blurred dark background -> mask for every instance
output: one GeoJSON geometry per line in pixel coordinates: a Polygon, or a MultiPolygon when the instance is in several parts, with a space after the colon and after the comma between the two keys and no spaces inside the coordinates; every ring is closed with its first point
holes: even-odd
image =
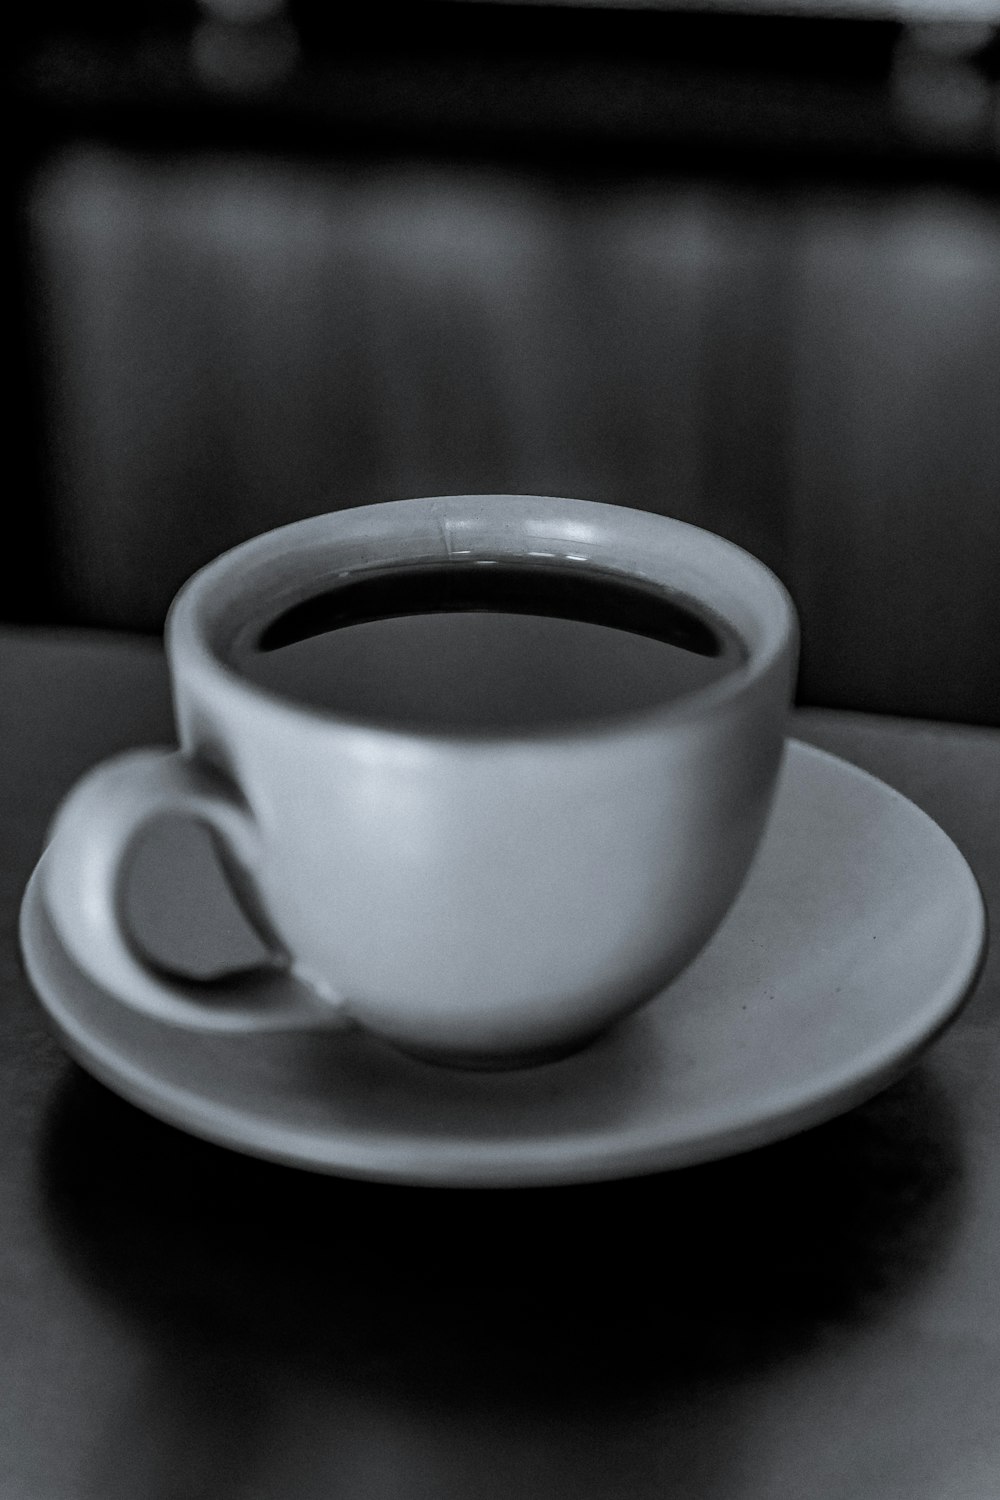
{"type": "Polygon", "coordinates": [[[800,701],[996,725],[1000,712],[1000,0],[689,7],[370,0],[357,6],[254,0],[40,4],[19,21],[11,83],[12,469],[0,619],[158,631],[172,593],[195,567],[246,536],[310,513],[408,495],[487,491],[565,494],[648,508],[709,525],[763,557],[790,586],[804,622],[800,701]]]}

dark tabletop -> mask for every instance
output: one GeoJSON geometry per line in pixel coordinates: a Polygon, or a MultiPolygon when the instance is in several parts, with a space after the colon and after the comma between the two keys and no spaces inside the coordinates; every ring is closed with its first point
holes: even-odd
{"type": "MultiPolygon", "coordinates": [[[[959,1020],[905,1078],[865,1106],[796,1138],[725,1162],[632,1181],[547,1190],[465,1191],[389,1187],[315,1176],[242,1157],[191,1138],[124,1103],[65,1058],[25,977],[16,942],[17,909],[56,802],[86,767],[121,747],[172,739],[166,672],[157,646],[131,638],[0,631],[0,1140],[0,1362],[0,1494],[4,1500],[500,1500],[666,1500],[997,1500],[1000,1471],[1000,966],[995,952],[959,1020]]],[[[811,710],[796,715],[793,732],[864,766],[915,800],[957,841],[981,883],[996,931],[1000,926],[1000,731],[811,710]]]]}

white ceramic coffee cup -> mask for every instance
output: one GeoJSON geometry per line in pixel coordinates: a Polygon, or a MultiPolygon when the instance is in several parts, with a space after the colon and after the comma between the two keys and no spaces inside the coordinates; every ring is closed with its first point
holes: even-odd
{"type": "Polygon", "coordinates": [[[163,1021],[210,1030],[244,1031],[357,1024],[405,1050],[438,1062],[475,1067],[523,1066],[574,1050],[659,992],[691,961],[723,919],[744,880],[766,822],[779,769],[797,654],[796,616],[784,587],[760,561],[715,535],[674,520],[619,507],[549,497],[471,495],[392,502],[308,519],[263,535],[216,559],[184,585],[171,610],[166,634],[181,749],[137,751],[100,765],[75,787],[57,814],[44,867],[44,897],[57,933],[80,969],[121,1001],[163,1021]],[[725,621],[746,645],[746,659],[718,681],[648,711],[522,733],[421,733],[320,712],[257,686],[233,667],[231,647],[250,619],[281,612],[356,570],[423,561],[440,566],[455,558],[568,561],[642,580],[725,621]],[[165,973],[144,960],[128,931],[121,888],[130,848],[150,821],[175,814],[208,825],[238,897],[274,952],[274,967],[209,987],[165,973]]]}

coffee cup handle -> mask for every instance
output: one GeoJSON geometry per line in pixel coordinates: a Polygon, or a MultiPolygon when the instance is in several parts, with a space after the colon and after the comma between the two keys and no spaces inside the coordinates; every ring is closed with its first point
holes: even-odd
{"type": "Polygon", "coordinates": [[[224,844],[228,858],[250,872],[261,858],[254,823],[238,792],[219,772],[178,751],[150,749],[126,753],[96,767],[78,782],[58,809],[42,864],[42,892],[49,917],[70,958],[87,977],[126,1004],[156,1020],[203,1031],[237,1033],[327,1028],[345,1023],[336,1001],[326,1000],[295,979],[280,954],[268,966],[216,980],[200,981],[167,974],[143,960],[128,932],[123,903],[124,878],[130,853],[141,831],[159,817],[181,817],[201,823],[224,844]]]}

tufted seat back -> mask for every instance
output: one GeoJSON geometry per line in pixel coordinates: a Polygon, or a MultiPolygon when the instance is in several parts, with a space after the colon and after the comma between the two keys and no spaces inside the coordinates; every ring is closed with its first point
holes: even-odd
{"type": "Polygon", "coordinates": [[[763,557],[790,586],[804,623],[800,698],[811,703],[1000,723],[1000,208],[958,188],[765,186],[657,175],[629,178],[392,160],[311,165],[234,155],[143,155],[77,146],[52,159],[30,192],[30,234],[37,277],[52,557],[66,619],[156,631],[175,588],[203,561],[250,534],[322,510],[408,495],[477,491],[569,494],[671,513],[721,532],[763,557]]]}

